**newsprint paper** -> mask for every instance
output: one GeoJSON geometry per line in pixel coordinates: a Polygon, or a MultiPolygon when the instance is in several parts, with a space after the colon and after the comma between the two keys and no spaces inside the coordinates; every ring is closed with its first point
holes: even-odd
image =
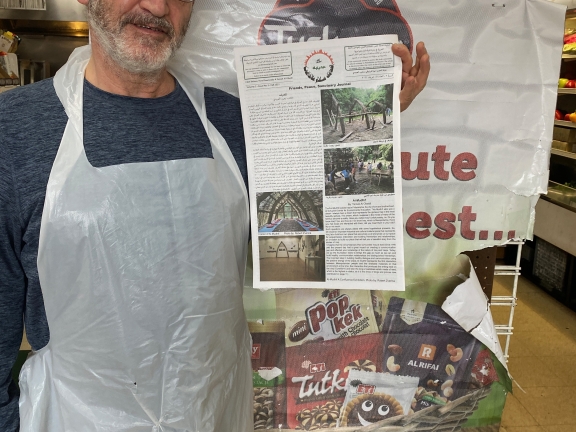
{"type": "Polygon", "coordinates": [[[254,288],[322,288],[404,290],[404,259],[403,255],[400,159],[400,115],[399,96],[402,69],[400,59],[392,54],[391,45],[397,41],[396,34],[241,48],[235,50],[247,151],[252,231],[254,288]]]}

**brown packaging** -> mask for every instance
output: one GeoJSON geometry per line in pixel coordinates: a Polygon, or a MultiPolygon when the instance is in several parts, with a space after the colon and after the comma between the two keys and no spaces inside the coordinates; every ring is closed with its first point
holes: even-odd
{"type": "Polygon", "coordinates": [[[285,323],[280,321],[271,321],[262,323],[254,322],[248,323],[252,339],[252,361],[254,396],[254,430],[273,429],[286,424],[286,389],[285,384],[286,368],[285,345],[284,341],[285,323]]]}

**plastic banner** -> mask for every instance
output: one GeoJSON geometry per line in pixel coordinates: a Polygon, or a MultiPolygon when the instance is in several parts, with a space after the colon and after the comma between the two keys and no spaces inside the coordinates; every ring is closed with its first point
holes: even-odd
{"type": "Polygon", "coordinates": [[[549,158],[563,35],[565,7],[541,0],[440,0],[428,3],[417,0],[284,0],[233,0],[197,2],[183,53],[191,58],[207,84],[237,94],[233,47],[263,44],[286,44],[314,40],[395,33],[411,50],[417,41],[424,41],[431,57],[431,73],[426,88],[402,116],[402,157],[394,163],[402,168],[406,286],[405,301],[386,291],[364,298],[343,298],[350,293],[330,290],[302,294],[297,305],[290,292],[245,290],[245,306],[249,319],[263,323],[273,321],[272,329],[285,331],[285,339],[269,337],[283,354],[272,361],[255,366],[255,427],[314,430],[340,425],[345,430],[430,430],[444,424],[484,431],[497,431],[509,384],[487,302],[467,261],[459,253],[505,243],[512,238],[531,238],[538,196],[547,190],[549,158]],[[346,329],[330,333],[335,319],[343,319],[355,304],[370,317],[354,333],[341,338],[346,329]],[[347,379],[351,370],[375,374],[387,373],[419,379],[412,401],[401,400],[408,382],[383,381],[377,376],[347,379]],[[474,335],[472,345],[439,338],[433,323],[421,331],[417,324],[441,316],[446,334],[474,335]],[[363,404],[397,414],[373,417],[367,428],[359,419],[363,404]],[[260,370],[280,370],[269,385],[262,385],[260,370]],[[433,342],[412,337],[415,346],[403,346],[405,336],[426,333],[433,342]],[[461,351],[467,362],[463,369],[451,368],[461,351]],[[385,393],[397,401],[369,398],[369,393],[385,393]],[[420,375],[410,368],[415,364],[427,369],[429,375],[420,375]],[[306,316],[308,308],[324,305],[325,314],[319,309],[306,316]],[[344,414],[361,422],[344,425],[344,414]],[[317,324],[318,337],[309,330],[311,323],[317,324]],[[341,376],[333,386],[335,369],[341,376]],[[404,304],[414,306],[403,314],[404,304]],[[428,362],[425,355],[432,355],[436,360],[428,362]]]}
{"type": "Polygon", "coordinates": [[[394,33],[409,47],[421,40],[425,42],[431,57],[432,70],[427,86],[402,117],[402,168],[403,174],[406,274],[407,284],[451,276],[448,262],[461,252],[505,243],[509,238],[531,238],[534,219],[534,208],[538,195],[546,192],[549,154],[563,34],[564,6],[540,0],[513,0],[500,3],[484,0],[442,0],[424,3],[416,0],[278,0],[276,4],[264,0],[202,1],[196,5],[189,33],[183,47],[208,85],[237,94],[233,47],[272,43],[293,43],[315,39],[394,33]]]}

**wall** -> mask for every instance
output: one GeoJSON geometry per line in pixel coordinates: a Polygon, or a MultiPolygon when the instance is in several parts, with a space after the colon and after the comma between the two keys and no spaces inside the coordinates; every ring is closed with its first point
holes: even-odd
{"type": "Polygon", "coordinates": [[[306,256],[314,256],[320,249],[324,241],[324,236],[313,235],[311,236],[302,236],[299,243],[300,250],[302,251],[300,255],[300,259],[304,261],[306,256]],[[311,244],[321,238],[322,239],[315,248],[311,244]]]}
{"type": "MultiPolygon", "coordinates": [[[[276,254],[275,252],[282,241],[286,247],[288,251],[298,251],[300,246],[301,236],[272,236],[270,237],[260,237],[259,242],[260,253],[260,257],[264,257],[275,258],[276,254]],[[268,251],[272,251],[269,254],[268,251]]],[[[290,258],[295,257],[298,255],[295,253],[290,253],[290,258]]],[[[302,253],[298,254],[302,256],[302,253]]]]}

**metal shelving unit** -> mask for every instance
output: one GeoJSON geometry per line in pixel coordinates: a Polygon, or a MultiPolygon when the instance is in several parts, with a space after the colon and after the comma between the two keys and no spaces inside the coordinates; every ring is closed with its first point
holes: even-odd
{"type": "Polygon", "coordinates": [[[554,125],[559,126],[570,128],[576,128],[576,123],[574,123],[570,121],[559,120],[555,120],[554,123],[554,125]]]}
{"type": "Polygon", "coordinates": [[[516,261],[515,265],[496,265],[494,273],[495,276],[510,276],[514,277],[512,295],[510,296],[492,296],[491,301],[491,306],[499,306],[510,307],[510,313],[507,324],[500,324],[495,326],[497,334],[506,336],[506,341],[504,349],[505,358],[508,359],[509,353],[510,340],[514,329],[513,324],[515,308],[517,304],[517,298],[518,280],[521,273],[521,269],[520,264],[522,247],[525,241],[520,240],[513,240],[506,244],[509,245],[517,245],[517,250],[516,261]]]}
{"type": "Polygon", "coordinates": [[[571,159],[576,159],[576,153],[566,151],[554,148],[552,148],[551,151],[551,153],[557,155],[571,159]]]}

